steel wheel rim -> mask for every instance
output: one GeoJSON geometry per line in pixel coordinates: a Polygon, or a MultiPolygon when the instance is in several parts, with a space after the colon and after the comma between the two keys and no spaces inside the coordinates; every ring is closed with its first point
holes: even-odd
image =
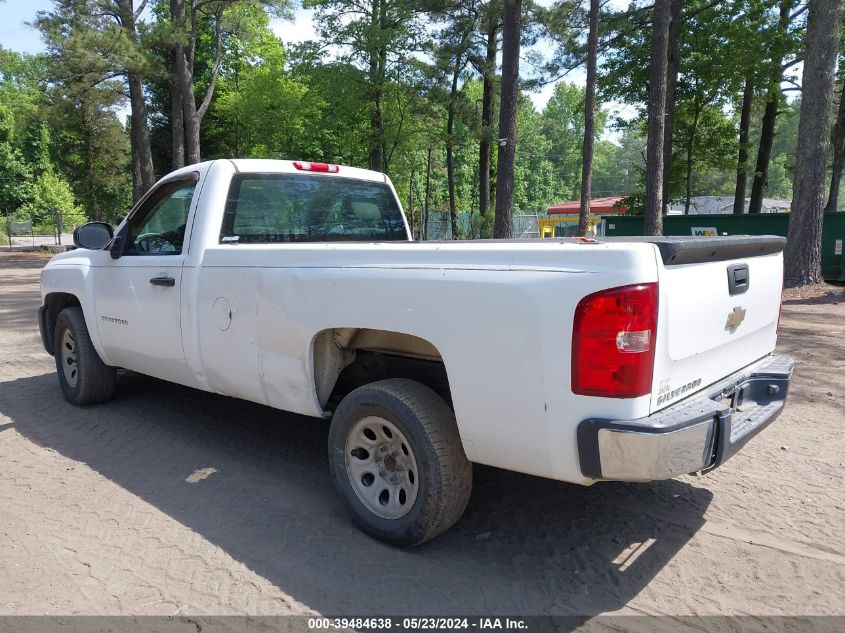
{"type": "Polygon", "coordinates": [[[378,416],[368,416],[357,421],[347,435],[345,450],[345,463],[347,475],[355,494],[368,510],[381,518],[394,520],[401,518],[410,512],[418,496],[420,475],[415,455],[407,438],[392,422],[378,416]]]}
{"type": "Polygon", "coordinates": [[[64,375],[66,381],[71,388],[75,387],[78,381],[78,366],[75,342],[71,330],[67,329],[62,333],[61,346],[61,362],[64,375]]]}

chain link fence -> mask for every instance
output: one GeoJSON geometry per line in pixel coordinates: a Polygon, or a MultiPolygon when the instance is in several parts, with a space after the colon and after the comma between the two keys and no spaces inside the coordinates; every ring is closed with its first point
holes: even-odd
{"type": "Polygon", "coordinates": [[[56,209],[50,211],[37,214],[28,214],[17,212],[0,216],[0,244],[15,247],[65,246],[71,244],[73,229],[89,220],[83,213],[64,212],[56,209]]]}
{"type": "MultiPolygon", "coordinates": [[[[428,241],[448,240],[453,238],[450,217],[448,211],[429,211],[426,236],[428,241]]],[[[513,238],[539,238],[539,223],[537,214],[514,214],[513,219],[513,238]]],[[[472,214],[468,212],[457,213],[457,223],[463,238],[474,239],[479,239],[477,222],[478,214],[472,214]]]]}
{"type": "MultiPolygon", "coordinates": [[[[34,247],[60,245],[65,246],[71,244],[73,229],[89,220],[84,214],[54,210],[50,213],[28,216],[19,212],[0,216],[0,239],[4,244],[16,247],[34,247]],[[51,217],[52,221],[37,222],[36,218],[51,217]]],[[[453,239],[451,222],[447,211],[429,211],[426,236],[428,241],[449,240],[453,239]]],[[[539,237],[539,223],[537,214],[514,214],[513,219],[513,237],[519,239],[539,237]]],[[[478,239],[480,235],[477,213],[462,212],[457,214],[457,221],[460,233],[459,238],[478,239]]]]}

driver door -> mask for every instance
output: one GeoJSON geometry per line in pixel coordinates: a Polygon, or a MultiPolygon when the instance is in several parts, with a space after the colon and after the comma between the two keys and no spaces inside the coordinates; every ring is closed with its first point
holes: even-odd
{"type": "Polygon", "coordinates": [[[182,270],[188,247],[190,221],[197,179],[191,178],[164,182],[150,192],[133,211],[119,234],[122,238],[122,256],[117,259],[106,259],[104,264],[93,270],[96,302],[97,325],[102,343],[111,363],[117,366],[178,383],[190,385],[194,382],[185,360],[180,319],[180,305],[182,270]]]}

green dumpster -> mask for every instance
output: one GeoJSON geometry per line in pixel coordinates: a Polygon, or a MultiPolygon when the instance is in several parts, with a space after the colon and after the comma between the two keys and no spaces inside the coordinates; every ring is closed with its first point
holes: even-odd
{"type": "MultiPolygon", "coordinates": [[[[664,217],[664,235],[711,235],[715,232],[719,235],[788,235],[789,213],[764,213],[760,214],[669,215],[664,217]]],[[[822,273],[826,281],[845,281],[845,252],[842,247],[845,242],[845,213],[825,213],[822,236],[822,273]]],[[[643,235],[643,216],[604,215],[605,236],[643,235]]]]}

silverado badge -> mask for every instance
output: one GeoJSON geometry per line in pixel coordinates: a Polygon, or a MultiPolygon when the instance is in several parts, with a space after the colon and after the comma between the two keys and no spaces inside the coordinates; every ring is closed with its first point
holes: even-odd
{"type": "Polygon", "coordinates": [[[746,309],[739,306],[737,306],[729,313],[725,327],[728,330],[732,333],[736,330],[743,321],[746,315],[746,309]]]}

